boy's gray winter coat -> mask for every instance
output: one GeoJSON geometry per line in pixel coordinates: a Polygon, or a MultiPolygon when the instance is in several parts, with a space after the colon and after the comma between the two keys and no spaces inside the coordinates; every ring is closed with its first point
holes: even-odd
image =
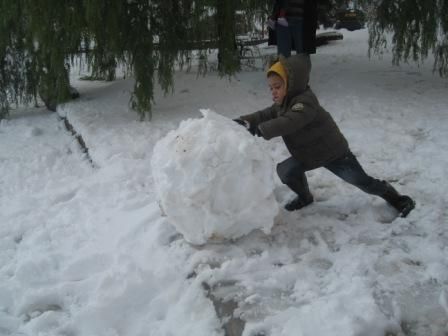
{"type": "Polygon", "coordinates": [[[308,85],[311,66],[309,56],[300,54],[285,59],[280,56],[280,61],[285,68],[288,76],[288,92],[281,106],[275,104],[263,110],[240,117],[248,121],[253,126],[258,126],[264,138],[268,140],[281,135],[291,155],[303,164],[304,169],[308,170],[323,166],[337,158],[341,157],[348,152],[348,143],[331,116],[325,109],[321,107],[316,97],[308,85]]]}

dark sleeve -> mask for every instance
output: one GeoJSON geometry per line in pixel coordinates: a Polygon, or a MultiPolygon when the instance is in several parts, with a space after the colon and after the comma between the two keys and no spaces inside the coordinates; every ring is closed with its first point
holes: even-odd
{"type": "Polygon", "coordinates": [[[318,17],[317,2],[314,0],[305,0],[304,9],[303,37],[303,47],[305,52],[309,54],[314,54],[316,51],[316,30],[318,27],[318,17]]]}
{"type": "Polygon", "coordinates": [[[264,109],[251,114],[245,115],[240,117],[241,119],[246,120],[253,126],[257,126],[262,123],[272,119],[276,117],[277,113],[276,109],[275,104],[271,106],[264,109]]]}
{"type": "Polygon", "coordinates": [[[294,103],[291,108],[284,114],[274,119],[269,120],[262,123],[258,126],[261,132],[263,137],[267,140],[279,136],[284,136],[296,132],[304,127],[314,119],[317,113],[315,109],[308,105],[303,104],[303,109],[298,110],[294,108],[294,103]]]}

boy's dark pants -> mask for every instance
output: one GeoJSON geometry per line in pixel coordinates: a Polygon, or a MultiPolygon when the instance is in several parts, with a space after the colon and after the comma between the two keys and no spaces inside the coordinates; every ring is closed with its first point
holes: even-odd
{"type": "MultiPolygon", "coordinates": [[[[389,183],[370,177],[364,170],[354,155],[349,150],[346,155],[327,164],[324,167],[345,181],[357,187],[367,193],[385,198],[390,193],[395,191],[389,183]]],[[[277,165],[277,172],[282,182],[287,185],[303,200],[312,199],[305,174],[305,170],[299,160],[291,157],[277,165]]]]}

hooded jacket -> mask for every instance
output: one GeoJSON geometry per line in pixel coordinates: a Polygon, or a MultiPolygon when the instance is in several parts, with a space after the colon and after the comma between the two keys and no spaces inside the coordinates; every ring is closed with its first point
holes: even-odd
{"type": "Polygon", "coordinates": [[[241,119],[247,120],[254,127],[258,127],[263,137],[267,140],[278,136],[282,137],[291,155],[302,163],[305,169],[309,170],[324,166],[332,161],[345,155],[349,149],[348,143],[331,116],[319,103],[315,95],[308,85],[311,65],[308,55],[301,54],[285,58],[280,56],[279,60],[285,68],[288,77],[287,94],[281,105],[275,104],[267,108],[248,115],[242,116],[241,119]]]}

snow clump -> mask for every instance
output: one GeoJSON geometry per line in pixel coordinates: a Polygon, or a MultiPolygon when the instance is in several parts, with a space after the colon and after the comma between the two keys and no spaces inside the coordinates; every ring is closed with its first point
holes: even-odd
{"type": "Polygon", "coordinates": [[[278,214],[279,206],[274,196],[274,164],[261,145],[261,139],[252,136],[242,126],[229,119],[209,110],[200,110],[204,118],[184,120],[178,129],[170,132],[155,145],[151,163],[155,187],[160,204],[168,219],[189,243],[196,244],[203,244],[210,240],[217,241],[240,238],[257,228],[268,234],[273,226],[274,218],[278,214]]]}

